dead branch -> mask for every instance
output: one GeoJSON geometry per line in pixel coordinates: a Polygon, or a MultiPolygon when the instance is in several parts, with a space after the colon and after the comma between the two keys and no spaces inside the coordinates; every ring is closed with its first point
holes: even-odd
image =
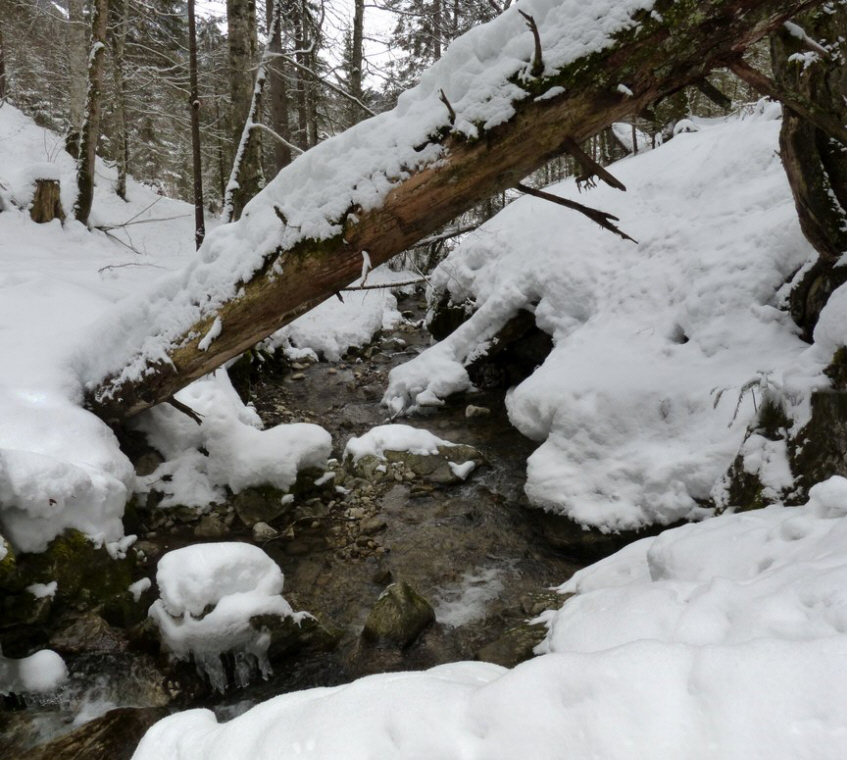
{"type": "Polygon", "coordinates": [[[618,228],[612,221],[619,221],[619,218],[613,215],[543,191],[535,189],[518,182],[514,187],[523,193],[563,206],[581,213],[602,227],[625,239],[637,244],[637,241],[618,228]]]}
{"type": "Polygon", "coordinates": [[[442,88],[440,91],[440,98],[441,102],[445,105],[449,113],[450,124],[454,126],[456,119],[456,114],[446,95],[442,88]]]}
{"type": "Polygon", "coordinates": [[[707,79],[703,78],[696,83],[696,87],[700,92],[717,106],[726,110],[732,109],[732,100],[707,79]]]}
{"type": "Polygon", "coordinates": [[[165,402],[172,406],[179,411],[185,414],[197,424],[202,425],[203,421],[202,416],[185,404],[173,397],[168,398],[165,402]]]}
{"type": "Polygon", "coordinates": [[[534,40],[534,54],[530,73],[532,77],[537,78],[543,74],[544,69],[544,65],[542,57],[542,49],[539,30],[535,21],[532,15],[528,14],[521,10],[517,12],[525,19],[527,27],[531,30],[534,40]]]}
{"type": "Polygon", "coordinates": [[[588,181],[591,177],[595,175],[612,187],[626,192],[626,186],[616,178],[606,169],[591,158],[580,146],[576,140],[569,137],[565,139],[564,145],[567,152],[580,164],[585,174],[576,180],[579,183],[588,181]]]}
{"type": "Polygon", "coordinates": [[[424,238],[416,243],[413,247],[418,248],[424,247],[468,233],[475,230],[479,227],[478,223],[459,227],[453,230],[443,232],[424,238]]]}
{"type": "Polygon", "coordinates": [[[341,288],[341,292],[365,291],[370,290],[388,289],[420,284],[428,281],[424,278],[420,277],[412,280],[391,282],[379,284],[352,286],[341,288]]]}

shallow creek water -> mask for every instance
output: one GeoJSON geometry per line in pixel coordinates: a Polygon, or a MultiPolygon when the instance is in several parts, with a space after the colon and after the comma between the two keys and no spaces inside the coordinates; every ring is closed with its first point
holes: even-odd
{"type": "MultiPolygon", "coordinates": [[[[313,498],[314,519],[300,519],[285,528],[281,537],[260,544],[285,572],[285,596],[295,609],[313,612],[325,626],[343,632],[335,651],[294,656],[278,665],[269,680],[256,679],[244,689],[191,701],[188,705],[212,707],[223,721],[274,695],[297,689],[340,684],[369,673],[430,667],[444,662],[477,658],[480,650],[555,601],[545,590],[566,580],[579,567],[550,548],[538,525],[538,512],[528,507],[523,493],[526,459],[535,447],[509,424],[501,390],[466,395],[428,414],[398,421],[427,429],[450,442],[469,444],[481,450],[489,462],[461,484],[435,489],[418,481],[344,482],[350,493],[313,498]],[[362,646],[359,636],[370,609],[389,582],[403,580],[434,605],[437,620],[407,650],[362,646]],[[362,515],[386,523],[376,531],[360,533],[362,515]],[[466,417],[467,404],[490,409],[489,415],[466,417]]],[[[430,341],[419,323],[411,321],[342,364],[302,363],[285,372],[262,374],[249,392],[266,425],[307,420],[321,425],[331,432],[339,460],[348,439],[388,420],[380,401],[389,369],[418,353],[430,341]]],[[[32,718],[43,724],[41,741],[115,705],[146,706],[144,697],[128,693],[136,682],[155,681],[155,672],[129,674],[125,659],[102,655],[72,664],[73,699],[65,699],[61,709],[32,718]]],[[[153,539],[159,554],[196,541],[192,526],[176,524],[153,539]]],[[[236,520],[223,540],[252,540],[251,532],[236,520]]],[[[403,307],[416,309],[409,316],[420,317],[416,304],[408,301],[403,307]]],[[[151,556],[148,572],[153,577],[156,563],[151,556]]]]}

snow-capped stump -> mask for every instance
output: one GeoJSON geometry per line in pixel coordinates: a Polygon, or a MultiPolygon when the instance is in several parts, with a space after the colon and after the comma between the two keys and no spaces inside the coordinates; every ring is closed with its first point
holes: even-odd
{"type": "Polygon", "coordinates": [[[355,475],[371,480],[393,478],[399,481],[419,478],[432,483],[446,485],[462,482],[478,467],[486,464],[485,458],[479,450],[467,444],[455,444],[437,437],[428,431],[401,424],[390,424],[373,428],[362,436],[352,438],[348,441],[344,454],[345,464],[355,475]]]}
{"type": "Polygon", "coordinates": [[[427,627],[436,620],[433,606],[404,581],[391,584],[385,589],[370,612],[362,632],[362,638],[367,642],[378,645],[398,646],[404,648],[412,644],[427,627]]]}
{"type": "Polygon", "coordinates": [[[58,218],[64,222],[65,216],[60,199],[60,174],[59,167],[55,164],[47,162],[42,162],[29,165],[18,173],[13,183],[15,200],[23,208],[29,206],[30,218],[37,223],[46,223],[58,218]]]}
{"type": "Polygon", "coordinates": [[[295,613],[281,594],[284,577],[278,565],[261,549],[249,544],[232,542],[194,545],[175,550],[163,556],[158,564],[157,575],[160,597],[150,608],[149,615],[158,627],[162,646],[175,658],[181,660],[193,659],[198,671],[207,676],[213,688],[223,693],[230,679],[221,656],[230,653],[235,664],[233,679],[238,686],[244,686],[257,669],[266,678],[272,671],[268,652],[271,647],[287,652],[309,643],[296,641],[301,624],[313,635],[316,625],[304,626],[312,618],[307,612],[295,613]],[[288,638],[286,642],[274,641],[274,636],[288,638]]]}

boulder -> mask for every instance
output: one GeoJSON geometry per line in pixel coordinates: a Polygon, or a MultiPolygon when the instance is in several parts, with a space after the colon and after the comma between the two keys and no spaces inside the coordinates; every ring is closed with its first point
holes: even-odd
{"type": "Polygon", "coordinates": [[[251,528],[257,523],[263,522],[269,524],[280,517],[291,509],[293,498],[286,498],[286,493],[272,486],[248,487],[235,496],[232,503],[239,517],[246,526],[251,528]]]}
{"type": "Polygon", "coordinates": [[[52,636],[49,641],[52,648],[63,654],[74,654],[98,652],[117,652],[125,650],[127,645],[127,639],[113,628],[100,616],[89,612],[79,616],[69,625],[52,636]]]}
{"type": "Polygon", "coordinates": [[[379,598],[369,614],[362,633],[363,641],[381,646],[394,646],[404,648],[412,644],[425,629],[436,620],[432,605],[421,597],[408,583],[400,581],[389,585],[379,598]]]}
{"type": "Polygon", "coordinates": [[[500,637],[494,641],[482,647],[477,653],[477,659],[511,668],[534,657],[534,648],[543,641],[547,633],[547,627],[541,624],[533,625],[526,622],[508,630],[500,637]]]}

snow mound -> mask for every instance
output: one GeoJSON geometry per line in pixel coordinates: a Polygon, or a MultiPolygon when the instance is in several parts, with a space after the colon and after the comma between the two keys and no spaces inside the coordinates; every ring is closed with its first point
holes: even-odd
{"type": "Polygon", "coordinates": [[[367,455],[372,455],[384,460],[385,451],[407,452],[420,455],[438,455],[438,446],[455,446],[456,444],[439,438],[427,430],[416,428],[402,424],[391,424],[375,427],[359,437],[354,437],[349,440],[344,451],[344,458],[351,458],[354,464],[367,455]]]}
{"type": "Polygon", "coordinates": [[[201,417],[202,424],[198,424],[187,415],[170,406],[161,405],[140,415],[136,427],[147,434],[149,442],[165,456],[166,461],[151,474],[139,479],[141,492],[153,487],[166,493],[160,507],[179,505],[202,507],[225,500],[224,485],[235,494],[252,486],[270,485],[286,491],[295,483],[299,470],[307,468],[325,468],[332,446],[330,434],[320,426],[306,423],[281,425],[263,431],[261,421],[253,408],[244,406],[231,384],[225,371],[219,371],[192,384],[176,395],[177,400],[185,404],[201,417]]]}
{"type": "Polygon", "coordinates": [[[739,644],[759,639],[798,641],[817,640],[847,634],[847,518],[847,479],[834,477],[811,488],[808,503],[801,507],[772,506],[759,511],[725,515],[697,524],[684,526],[644,540],[578,573],[559,589],[564,593],[576,593],[560,611],[543,614],[550,633],[538,651],[561,652],[595,652],[645,639],[702,646],[739,644]]]}
{"type": "MultiPolygon", "coordinates": [[[[542,443],[529,459],[526,490],[533,504],[603,530],[621,530],[704,517],[703,502],[725,502],[722,477],[739,451],[759,401],[766,395],[790,407],[797,425],[803,421],[811,389],[829,386],[821,371],[832,351],[803,343],[781,303],[784,285],[814,252],[802,236],[776,145],[780,125],[772,108],[764,107],[748,119],[698,120],[699,132],[680,134],[659,148],[620,161],[609,169],[629,188],[625,194],[603,184],[580,195],[572,179],[551,187],[552,192],[613,213],[638,245],[617,238],[583,217],[537,198],[520,198],[470,236],[440,266],[431,278],[436,293],[449,293],[455,303],[473,300],[477,308],[472,317],[444,340],[391,372],[385,402],[396,414],[470,387],[465,367],[520,308],[533,312],[537,326],[553,337],[554,349],[541,366],[507,395],[510,420],[523,434],[542,443]]],[[[775,493],[787,484],[785,451],[750,444],[745,455],[775,493]]],[[[832,346],[844,341],[845,331],[836,297],[819,331],[832,346]]]]}
{"type": "Polygon", "coordinates": [[[220,657],[223,653],[232,652],[240,669],[246,669],[255,662],[265,676],[271,672],[266,652],[270,644],[270,634],[251,626],[251,618],[262,615],[290,617],[299,622],[307,613],[295,613],[281,595],[284,577],[278,565],[259,547],[242,543],[214,543],[193,545],[169,552],[159,560],[156,577],[161,597],[150,607],[149,615],[158,625],[165,647],[178,659],[193,658],[198,668],[209,677],[214,687],[223,692],[226,686],[226,674],[220,657]]]}
{"type": "Polygon", "coordinates": [[[66,681],[68,673],[67,667],[62,657],[52,650],[41,650],[27,657],[17,660],[4,657],[0,649],[0,695],[14,694],[21,695],[49,692],[54,691],[66,681]]]}

